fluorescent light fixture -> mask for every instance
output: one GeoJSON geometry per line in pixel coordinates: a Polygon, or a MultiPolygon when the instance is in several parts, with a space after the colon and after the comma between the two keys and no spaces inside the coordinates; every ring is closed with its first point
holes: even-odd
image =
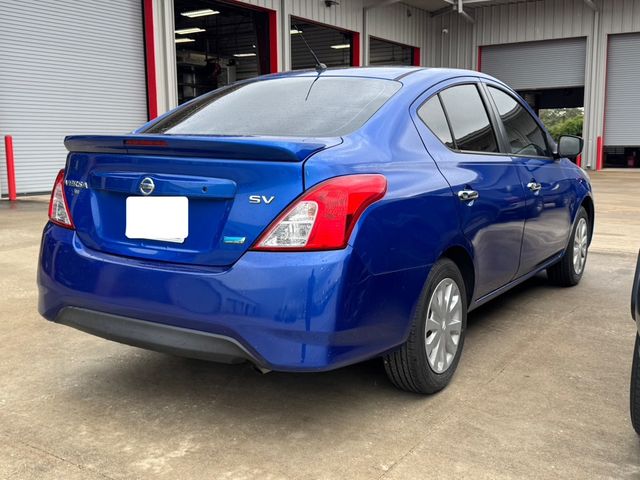
{"type": "Polygon", "coordinates": [[[333,49],[346,49],[350,48],[350,44],[348,43],[344,44],[331,45],[332,50],[333,49]]]}
{"type": "Polygon", "coordinates": [[[186,17],[193,18],[219,14],[220,12],[215,10],[209,9],[199,9],[201,10],[196,10],[184,12],[181,13],[181,15],[186,17]]]}
{"type": "Polygon", "coordinates": [[[236,54],[233,54],[233,56],[239,58],[248,57],[252,57],[256,56],[256,53],[240,53],[236,54]]]}
{"type": "Polygon", "coordinates": [[[195,42],[195,39],[190,38],[186,37],[182,37],[184,38],[176,38],[175,41],[176,44],[181,43],[188,43],[195,42]]]}
{"type": "Polygon", "coordinates": [[[290,34],[292,35],[296,34],[300,34],[304,32],[301,32],[303,31],[293,28],[290,30],[290,34]]]}
{"type": "Polygon", "coordinates": [[[176,34],[182,35],[194,33],[198,33],[206,31],[207,30],[198,27],[194,27],[192,28],[188,28],[176,30],[175,31],[176,34]]]}

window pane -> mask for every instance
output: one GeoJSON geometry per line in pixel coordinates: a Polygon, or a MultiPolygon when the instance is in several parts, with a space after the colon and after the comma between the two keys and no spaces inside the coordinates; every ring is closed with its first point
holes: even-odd
{"type": "Polygon", "coordinates": [[[477,89],[476,85],[461,85],[449,88],[440,93],[444,107],[447,111],[458,149],[474,152],[497,152],[498,148],[494,131],[477,89]]]}
{"type": "Polygon", "coordinates": [[[461,85],[445,89],[440,95],[450,121],[452,130],[459,150],[482,152],[498,152],[495,134],[491,125],[485,108],[478,91],[476,85],[461,85]]]}
{"type": "Polygon", "coordinates": [[[244,83],[215,91],[196,100],[175,111],[148,129],[143,133],[160,133],[182,135],[247,135],[321,137],[345,135],[361,127],[402,85],[398,82],[380,79],[314,76],[280,78],[244,83]]]}
{"type": "Polygon", "coordinates": [[[537,123],[525,108],[511,96],[500,90],[492,87],[488,87],[490,93],[495,102],[506,131],[511,151],[507,153],[537,156],[549,156],[544,133],[537,123]]]}
{"type": "Polygon", "coordinates": [[[444,143],[450,148],[454,147],[449,127],[438,96],[436,95],[423,104],[417,111],[418,115],[430,130],[444,143]]]}

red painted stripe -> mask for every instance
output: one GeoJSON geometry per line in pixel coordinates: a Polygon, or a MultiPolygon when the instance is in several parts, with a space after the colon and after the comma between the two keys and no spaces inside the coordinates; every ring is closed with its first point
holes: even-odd
{"type": "Polygon", "coordinates": [[[360,59],[360,32],[352,32],[352,51],[351,66],[361,66],[360,59]]]}
{"type": "Polygon", "coordinates": [[[153,6],[153,0],[144,0],[143,8],[144,20],[145,52],[146,59],[148,115],[150,121],[158,116],[158,99],[156,73],[155,44],[154,35],[153,6]]]}
{"type": "Polygon", "coordinates": [[[268,10],[269,22],[269,44],[270,73],[274,73],[278,72],[278,46],[277,23],[277,12],[274,10],[268,10]]]}
{"type": "Polygon", "coordinates": [[[413,51],[412,66],[420,66],[421,64],[421,53],[420,48],[416,47],[412,47],[413,51]]]}
{"type": "Polygon", "coordinates": [[[477,66],[477,71],[481,72],[482,62],[482,46],[478,46],[477,66]]]}
{"type": "Polygon", "coordinates": [[[15,174],[14,157],[12,136],[6,135],[4,139],[5,143],[6,164],[7,172],[7,178],[9,197],[10,201],[16,201],[16,187],[15,174]]]}
{"type": "Polygon", "coordinates": [[[603,139],[600,135],[597,138],[597,147],[596,145],[597,153],[596,170],[601,170],[603,166],[603,139]]]}

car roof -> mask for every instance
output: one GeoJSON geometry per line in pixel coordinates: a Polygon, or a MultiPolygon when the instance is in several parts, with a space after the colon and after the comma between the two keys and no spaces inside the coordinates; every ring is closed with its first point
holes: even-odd
{"type": "MultiPolygon", "coordinates": [[[[355,77],[363,77],[387,79],[393,80],[423,69],[419,67],[403,66],[380,66],[378,67],[346,67],[348,68],[339,67],[329,68],[323,71],[322,74],[328,76],[355,77]]],[[[272,76],[282,76],[286,77],[297,76],[317,76],[318,72],[314,69],[301,70],[282,72],[272,76]]]]}
{"type": "MultiPolygon", "coordinates": [[[[373,78],[393,80],[400,80],[411,83],[415,81],[430,83],[436,83],[450,78],[470,76],[483,78],[497,81],[496,79],[481,72],[462,69],[421,67],[411,66],[368,66],[366,67],[341,67],[329,68],[321,72],[323,76],[373,78]]],[[[319,73],[314,69],[300,70],[282,72],[259,77],[265,79],[283,77],[315,77],[319,73]]]]}

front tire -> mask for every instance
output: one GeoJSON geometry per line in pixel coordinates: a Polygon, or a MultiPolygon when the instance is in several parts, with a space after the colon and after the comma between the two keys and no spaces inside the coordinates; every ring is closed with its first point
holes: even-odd
{"type": "Polygon", "coordinates": [[[639,359],[640,353],[640,339],[637,334],[634,348],[630,386],[630,412],[632,425],[637,434],[640,435],[640,357],[639,359]]]}
{"type": "Polygon", "coordinates": [[[467,312],[467,299],[464,281],[460,272],[455,263],[448,259],[441,259],[433,266],[423,289],[412,324],[408,340],[400,348],[384,357],[385,370],[392,383],[402,390],[425,394],[431,394],[441,390],[449,383],[456,369],[462,352],[466,330],[467,312]]]}
{"type": "Polygon", "coordinates": [[[547,269],[547,274],[550,281],[554,284],[565,287],[576,286],[580,281],[585,269],[588,251],[590,226],[588,216],[584,207],[580,207],[578,214],[571,233],[569,244],[561,260],[547,269]]]}

